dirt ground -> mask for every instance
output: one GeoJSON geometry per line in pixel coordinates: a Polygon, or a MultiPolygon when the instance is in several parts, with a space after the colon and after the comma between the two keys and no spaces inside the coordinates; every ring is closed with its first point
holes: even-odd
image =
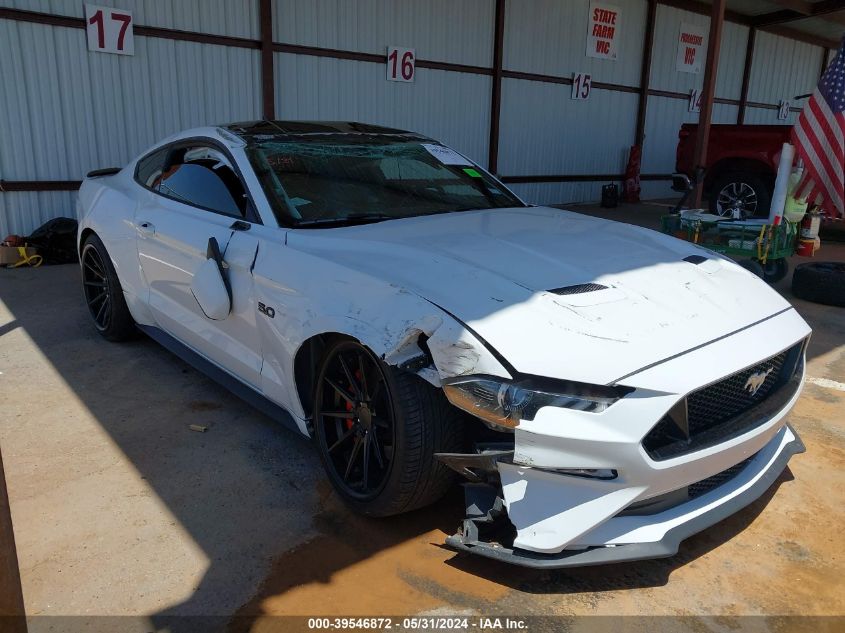
{"type": "MultiPolygon", "coordinates": [[[[88,323],[75,265],[0,271],[0,432],[27,611],[31,615],[139,615],[125,630],[160,628],[171,615],[216,615],[231,631],[280,631],[276,615],[407,615],[420,614],[523,615],[705,615],[712,619],[689,621],[688,630],[727,630],[737,626],[718,619],[723,616],[756,615],[760,630],[838,630],[845,620],[776,620],[773,615],[845,615],[845,588],[841,549],[845,511],[845,310],[803,302],[790,296],[788,279],[777,285],[815,330],[809,350],[808,384],[790,419],[807,446],[767,494],[729,519],[684,542],[678,555],[669,559],[563,571],[533,571],[457,554],[442,545],[463,518],[460,489],[432,507],[389,520],[368,520],[350,514],[327,485],[312,447],[235,398],[146,338],[118,346],[101,340],[88,323]],[[190,423],[209,426],[205,434],[189,430],[190,423]]],[[[845,261],[845,244],[826,244],[819,258],[845,261]]],[[[638,220],[661,213],[660,207],[644,207],[638,220]]],[[[570,630],[579,630],[578,621],[565,619],[570,630]]]]}

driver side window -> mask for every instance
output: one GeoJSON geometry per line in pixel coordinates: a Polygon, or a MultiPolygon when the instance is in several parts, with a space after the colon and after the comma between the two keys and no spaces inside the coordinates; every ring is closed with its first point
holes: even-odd
{"type": "Polygon", "coordinates": [[[192,206],[240,218],[246,215],[247,197],[240,180],[223,153],[213,148],[206,146],[177,146],[166,150],[166,156],[160,171],[149,176],[143,184],[159,194],[192,206]]]}

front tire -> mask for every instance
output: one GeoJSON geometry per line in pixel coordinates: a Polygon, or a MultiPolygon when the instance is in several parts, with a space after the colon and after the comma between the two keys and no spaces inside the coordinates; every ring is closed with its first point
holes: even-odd
{"type": "Polygon", "coordinates": [[[135,324],[127,306],[118,277],[104,244],[96,234],[90,234],[83,243],[80,259],[85,300],[96,329],[106,339],[113,342],[125,341],[133,337],[136,332],[135,324]]]}
{"type": "Polygon", "coordinates": [[[320,457],[334,488],[353,509],[362,514],[382,517],[402,513],[433,503],[443,495],[454,480],[453,472],[434,458],[435,453],[460,451],[463,426],[462,414],[448,403],[443,393],[417,376],[388,365],[378,358],[366,347],[351,339],[336,339],[327,346],[319,364],[314,401],[314,433],[320,457]]]}

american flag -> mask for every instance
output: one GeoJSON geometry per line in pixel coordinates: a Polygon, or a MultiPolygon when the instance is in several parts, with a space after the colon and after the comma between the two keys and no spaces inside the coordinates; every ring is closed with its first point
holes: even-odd
{"type": "Polygon", "coordinates": [[[805,169],[804,176],[796,191],[796,198],[818,202],[822,200],[822,206],[829,210],[835,209],[839,215],[845,215],[845,131],[845,52],[845,38],[844,37],[838,53],[822,76],[816,89],[805,106],[793,128],[791,137],[799,157],[803,159],[805,169]]]}

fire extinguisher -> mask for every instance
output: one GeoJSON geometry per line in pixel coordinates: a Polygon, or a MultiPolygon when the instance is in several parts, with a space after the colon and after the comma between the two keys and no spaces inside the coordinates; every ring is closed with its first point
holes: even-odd
{"type": "Polygon", "coordinates": [[[812,257],[821,245],[818,237],[821,218],[821,214],[814,210],[806,213],[801,223],[797,254],[801,256],[812,257]]]}
{"type": "Polygon", "coordinates": [[[821,215],[816,211],[814,210],[806,213],[801,223],[801,238],[808,239],[814,240],[818,237],[820,225],[821,215]]]}

